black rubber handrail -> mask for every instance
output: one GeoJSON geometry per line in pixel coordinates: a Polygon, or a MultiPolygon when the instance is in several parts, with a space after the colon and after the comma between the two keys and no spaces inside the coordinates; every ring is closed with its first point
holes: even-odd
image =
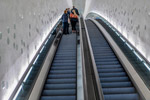
{"type": "Polygon", "coordinates": [[[83,56],[84,54],[83,61],[84,59],[83,71],[85,71],[85,74],[83,74],[84,84],[84,94],[85,100],[104,100],[103,94],[101,89],[99,88],[101,88],[99,84],[100,84],[99,79],[100,78],[96,75],[97,73],[97,72],[94,67],[93,61],[91,56],[91,52],[89,46],[87,37],[86,30],[83,18],[80,19],[81,25],[81,33],[82,31],[81,35],[83,48],[82,47],[83,51],[83,56]]]}

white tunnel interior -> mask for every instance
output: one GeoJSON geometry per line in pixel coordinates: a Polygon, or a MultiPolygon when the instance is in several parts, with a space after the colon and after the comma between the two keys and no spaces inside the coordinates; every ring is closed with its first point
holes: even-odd
{"type": "Polygon", "coordinates": [[[72,4],[76,6],[85,18],[89,12],[93,12],[98,14],[103,17],[121,32],[125,38],[127,38],[130,42],[133,45],[139,50],[148,61],[150,61],[150,55],[149,51],[150,47],[150,41],[149,43],[150,37],[150,0],[30,0],[28,1],[24,0],[18,1],[20,0],[0,0],[0,100],[7,100],[25,71],[31,61],[44,40],[52,28],[61,16],[65,8],[72,7],[72,4]]]}

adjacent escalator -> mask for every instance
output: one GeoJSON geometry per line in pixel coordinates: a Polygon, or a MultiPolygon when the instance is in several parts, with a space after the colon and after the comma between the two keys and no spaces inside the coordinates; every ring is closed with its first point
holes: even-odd
{"type": "Polygon", "coordinates": [[[77,73],[77,69],[76,65],[77,61],[76,52],[77,52],[76,45],[76,34],[70,34],[68,35],[63,35],[59,45],[52,63],[46,80],[45,83],[43,90],[41,94],[41,100],[76,100],[77,92],[77,73]]]}
{"type": "Polygon", "coordinates": [[[101,32],[93,22],[89,20],[86,20],[86,23],[90,40],[92,48],[94,54],[94,58],[96,63],[97,69],[99,76],[101,84],[101,86],[103,91],[104,97],[105,100],[139,100],[139,96],[136,90],[128,76],[118,59],[108,43],[104,37],[101,32]]]}

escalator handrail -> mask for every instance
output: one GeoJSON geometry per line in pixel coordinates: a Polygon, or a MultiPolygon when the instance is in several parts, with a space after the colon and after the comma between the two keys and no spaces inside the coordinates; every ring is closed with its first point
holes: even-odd
{"type": "Polygon", "coordinates": [[[86,77],[85,73],[86,74],[85,69],[84,65],[85,66],[84,58],[84,54],[83,51],[84,53],[83,46],[82,35],[81,22],[80,17],[79,19],[79,30],[80,40],[81,50],[82,56],[81,54],[82,58],[81,56],[82,62],[82,70],[83,68],[82,72],[83,78],[82,76],[83,81],[83,85],[84,89],[83,87],[84,91],[83,89],[84,95],[84,100],[88,100],[88,95],[87,90],[86,86],[87,88],[86,77]]]}
{"type": "MultiPolygon", "coordinates": [[[[90,41],[89,37],[88,32],[85,21],[84,20],[83,18],[84,28],[85,26],[85,32],[88,43],[87,43],[89,48],[90,54],[89,54],[91,58],[92,62],[92,67],[94,68],[92,68],[94,72],[92,73],[94,73],[95,83],[96,86],[94,88],[95,92],[99,92],[94,94],[97,96],[96,97],[96,100],[98,99],[99,100],[104,100],[104,98],[102,88],[101,86],[99,77],[96,65],[94,57],[93,52],[90,41]]],[[[81,33],[81,40],[83,44],[83,37],[81,33]]],[[[89,99],[87,95],[89,94],[84,95],[86,96],[86,99],[84,100],[88,100],[89,99]]],[[[84,52],[84,50],[82,50],[83,52],[84,52]]],[[[85,69],[84,66],[83,69],[85,69]]],[[[84,75],[83,75],[84,77],[86,76],[84,75]]],[[[86,79],[83,80],[86,81],[86,79]]],[[[83,54],[85,53],[82,53],[82,55],[83,54]]]]}
{"type": "Polygon", "coordinates": [[[54,57],[60,42],[62,35],[61,33],[57,33],[56,37],[55,38],[49,51],[47,54],[47,56],[41,70],[34,86],[34,88],[33,88],[29,98],[29,100],[39,100],[39,99],[41,95],[42,90],[44,86],[45,81],[47,77],[47,75],[51,66],[51,65],[53,61],[53,59],[54,57]]]}

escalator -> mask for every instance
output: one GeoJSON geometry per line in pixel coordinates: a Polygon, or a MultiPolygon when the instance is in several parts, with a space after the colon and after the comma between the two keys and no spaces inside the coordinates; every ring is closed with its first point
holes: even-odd
{"type": "Polygon", "coordinates": [[[102,89],[104,97],[105,100],[139,100],[139,96],[136,90],[128,76],[118,59],[108,43],[100,31],[97,27],[92,21],[88,20],[86,20],[86,24],[88,31],[89,36],[92,48],[94,55],[95,62],[97,67],[97,69],[99,76],[102,89]]]}
{"type": "Polygon", "coordinates": [[[59,45],[52,63],[44,85],[43,90],[41,94],[41,100],[76,100],[77,98],[77,63],[77,58],[76,39],[76,34],[71,34],[67,35],[63,35],[59,45]]]}

